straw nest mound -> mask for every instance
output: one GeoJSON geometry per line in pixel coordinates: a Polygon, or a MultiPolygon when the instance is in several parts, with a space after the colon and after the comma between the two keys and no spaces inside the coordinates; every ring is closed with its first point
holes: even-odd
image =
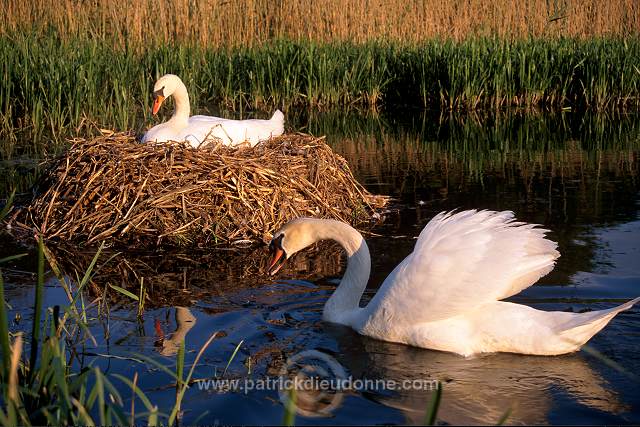
{"type": "Polygon", "coordinates": [[[358,225],[370,221],[375,210],[387,203],[385,198],[368,193],[354,178],[345,160],[333,152],[323,139],[301,134],[281,136],[260,144],[253,148],[246,146],[231,148],[216,144],[196,150],[184,143],[140,144],[130,134],[115,134],[88,140],[76,139],[69,150],[47,166],[37,187],[34,199],[15,216],[13,223],[29,230],[34,230],[50,240],[54,239],[80,244],[107,241],[126,244],[195,244],[200,245],[230,242],[240,240],[267,241],[276,230],[289,220],[301,216],[332,218],[358,225]]]}

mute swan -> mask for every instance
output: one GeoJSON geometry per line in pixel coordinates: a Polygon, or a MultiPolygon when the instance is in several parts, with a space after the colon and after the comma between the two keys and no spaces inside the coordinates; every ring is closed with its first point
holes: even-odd
{"type": "Polygon", "coordinates": [[[275,233],[270,245],[272,256],[270,274],[275,274],[290,256],[319,240],[332,239],[342,245],[348,256],[347,268],[339,285],[324,306],[322,320],[352,327],[360,334],[386,341],[408,344],[413,346],[457,353],[465,356],[488,352],[506,352],[536,355],[557,355],[576,351],[611,320],[616,314],[633,306],[640,298],[634,299],[611,309],[581,313],[540,311],[524,305],[500,301],[525,289],[552,270],[560,254],[556,251],[557,244],[545,238],[546,231],[530,224],[516,222],[512,212],[502,212],[469,210],[456,213],[441,212],[428,223],[419,235],[414,251],[393,270],[366,307],[358,307],[369,277],[371,261],[368,248],[362,236],[353,228],[342,222],[324,219],[300,218],[288,223],[275,233]]]}
{"type": "Polygon", "coordinates": [[[188,93],[185,85],[177,75],[166,74],[155,83],[153,92],[154,100],[152,114],[156,114],[165,99],[173,95],[175,102],[175,109],[171,119],[150,129],[142,138],[143,143],[147,142],[188,141],[194,148],[198,148],[207,138],[219,138],[225,145],[232,146],[247,141],[253,146],[264,140],[281,135],[284,131],[284,114],[277,109],[270,120],[233,120],[209,116],[198,115],[189,117],[190,107],[188,93]]]}

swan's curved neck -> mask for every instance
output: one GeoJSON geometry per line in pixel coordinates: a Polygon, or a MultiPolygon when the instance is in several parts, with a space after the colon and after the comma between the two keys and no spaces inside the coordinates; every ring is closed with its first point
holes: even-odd
{"type": "Polygon", "coordinates": [[[320,239],[332,239],[339,243],[347,253],[347,268],[339,285],[324,306],[323,315],[323,320],[353,326],[352,324],[355,320],[355,316],[359,311],[359,302],[368,282],[371,266],[371,261],[368,247],[362,235],[349,225],[336,221],[328,221],[320,234],[320,239]]]}
{"type": "Polygon", "coordinates": [[[175,109],[173,114],[170,120],[171,124],[175,124],[183,126],[187,125],[190,113],[190,106],[188,92],[185,85],[182,81],[178,81],[176,85],[175,89],[172,95],[174,97],[175,105],[175,109]]]}

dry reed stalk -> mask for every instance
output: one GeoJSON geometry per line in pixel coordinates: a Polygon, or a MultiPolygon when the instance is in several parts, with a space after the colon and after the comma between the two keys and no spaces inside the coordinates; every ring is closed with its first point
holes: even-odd
{"type": "Polygon", "coordinates": [[[163,0],[159,1],[145,0],[134,2],[123,0],[95,1],[63,0],[37,0],[31,1],[5,0],[0,7],[0,33],[22,28],[47,30],[52,27],[65,38],[89,36],[131,48],[185,42],[214,47],[232,45],[252,46],[274,38],[305,39],[320,41],[351,40],[360,42],[376,39],[415,42],[435,37],[452,38],[458,40],[477,35],[495,35],[509,38],[561,36],[566,37],[625,36],[640,33],[640,4],[635,0],[558,0],[479,0],[468,2],[453,0],[311,0],[276,2],[263,0],[215,1],[163,0]]]}
{"type": "Polygon", "coordinates": [[[18,371],[22,350],[23,338],[20,332],[15,339],[12,347],[10,363],[8,389],[8,397],[15,405],[19,405],[19,394],[18,389],[19,385],[18,380],[18,371]]]}
{"type": "Polygon", "coordinates": [[[232,148],[212,143],[207,148],[193,149],[185,143],[139,144],[130,134],[116,134],[90,140],[76,139],[68,151],[51,162],[43,174],[32,203],[17,214],[14,225],[35,231],[47,239],[85,244],[93,244],[105,240],[130,245],[194,244],[207,245],[246,239],[267,241],[272,233],[289,220],[301,216],[312,216],[332,218],[358,225],[371,220],[371,212],[387,203],[384,197],[371,195],[353,177],[346,161],[338,155],[320,138],[299,134],[274,138],[255,147],[232,148]]]}

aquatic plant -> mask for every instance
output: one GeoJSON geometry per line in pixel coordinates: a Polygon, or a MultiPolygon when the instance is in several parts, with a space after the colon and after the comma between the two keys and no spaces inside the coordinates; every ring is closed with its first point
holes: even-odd
{"type": "Polygon", "coordinates": [[[41,155],[57,151],[66,137],[99,135],[99,128],[141,131],[150,125],[150,88],[155,79],[168,71],[180,75],[189,89],[194,112],[201,111],[206,105],[228,108],[246,116],[246,110],[284,108],[288,115],[298,108],[323,108],[345,106],[372,109],[402,106],[458,110],[481,109],[498,110],[509,106],[557,109],[608,109],[640,106],[640,39],[636,37],[586,39],[525,39],[473,38],[460,41],[433,39],[414,44],[387,41],[358,44],[349,41],[325,43],[279,40],[252,47],[243,46],[214,48],[188,45],[147,47],[141,51],[117,48],[94,39],[76,38],[65,40],[57,32],[49,31],[41,35],[25,32],[0,35],[0,153],[5,159],[20,153],[41,155]]]}
{"type": "MultiPolygon", "coordinates": [[[[46,311],[44,323],[41,319],[44,279],[44,266],[45,250],[41,239],[38,244],[38,272],[35,296],[33,329],[29,337],[30,355],[27,361],[22,358],[24,338],[21,333],[15,335],[11,344],[4,295],[4,285],[0,273],[0,340],[2,344],[2,361],[0,395],[0,424],[5,425],[21,425],[44,424],[52,425],[73,424],[97,424],[93,417],[98,415],[100,424],[127,423],[127,419],[121,409],[122,401],[120,394],[99,368],[86,368],[77,373],[72,371],[72,361],[68,355],[64,336],[73,328],[87,328],[85,324],[70,306],[63,310],[57,306],[46,311]]],[[[147,420],[152,425],[154,420],[151,415],[147,420]]]]}
{"type": "MultiPolygon", "coordinates": [[[[99,367],[84,367],[80,369],[74,364],[75,346],[80,345],[72,339],[79,336],[83,340],[92,339],[82,295],[84,288],[94,273],[94,269],[102,251],[102,247],[96,252],[82,279],[78,279],[75,291],[71,289],[64,277],[59,277],[60,284],[64,287],[70,301],[68,306],[47,308],[43,319],[37,314],[42,312],[44,280],[44,266],[48,251],[40,238],[37,248],[38,267],[34,306],[34,316],[31,333],[28,338],[30,357],[22,356],[26,342],[22,333],[10,334],[2,275],[0,270],[0,425],[6,426],[25,425],[110,425],[114,424],[133,425],[140,420],[151,426],[162,424],[174,425],[179,416],[182,399],[191,381],[199,359],[215,337],[215,332],[200,349],[186,376],[182,372],[185,363],[184,340],[180,343],[182,351],[177,353],[175,373],[153,358],[140,356],[143,361],[169,374],[176,382],[176,399],[168,414],[162,414],[137,385],[137,374],[132,381],[117,373],[111,376],[131,388],[132,396],[129,414],[122,397],[123,387],[115,385],[99,367]],[[136,397],[144,404],[146,411],[135,414],[136,397]],[[83,304],[77,307],[79,299],[83,304]]],[[[1,259],[0,264],[18,256],[1,259]]],[[[51,267],[59,275],[54,261],[51,267]]]]}

